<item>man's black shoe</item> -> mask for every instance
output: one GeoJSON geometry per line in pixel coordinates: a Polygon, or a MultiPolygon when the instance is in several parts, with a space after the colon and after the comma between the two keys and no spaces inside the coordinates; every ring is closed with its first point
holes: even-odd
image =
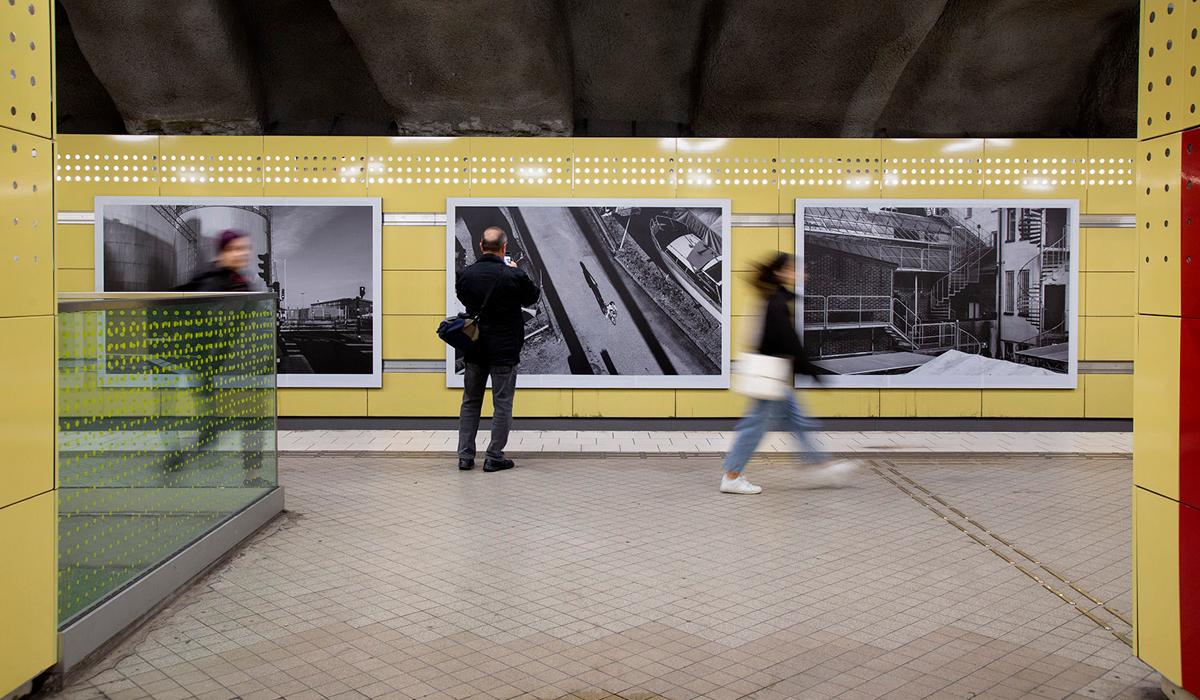
{"type": "Polygon", "coordinates": [[[503,458],[497,459],[489,458],[485,460],[483,470],[485,472],[492,472],[510,469],[515,466],[515,462],[511,459],[503,458]]]}
{"type": "Polygon", "coordinates": [[[472,470],[474,467],[474,459],[458,459],[458,466],[459,470],[472,470]]]}

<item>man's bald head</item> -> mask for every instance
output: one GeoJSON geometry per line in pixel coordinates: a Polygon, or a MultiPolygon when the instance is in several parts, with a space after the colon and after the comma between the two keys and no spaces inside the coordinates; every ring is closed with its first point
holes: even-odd
{"type": "Polygon", "coordinates": [[[504,252],[507,242],[507,235],[503,228],[496,226],[491,226],[484,230],[481,237],[480,247],[481,251],[485,253],[500,254],[504,252]]]}

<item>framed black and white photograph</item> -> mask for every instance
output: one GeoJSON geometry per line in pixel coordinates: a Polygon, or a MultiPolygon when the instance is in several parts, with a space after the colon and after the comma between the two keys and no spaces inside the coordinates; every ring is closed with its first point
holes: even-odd
{"type": "Polygon", "coordinates": [[[1075,388],[1077,379],[1079,241],[1077,200],[959,200],[797,199],[796,204],[796,248],[806,274],[798,281],[797,322],[807,350],[831,386],[931,388],[1075,388]]]}
{"type": "MultiPolygon", "coordinates": [[[[463,310],[454,292],[457,273],[478,259],[481,234],[489,226],[500,226],[508,233],[508,255],[541,287],[540,301],[525,310],[525,343],[518,374],[519,386],[558,388],[720,388],[729,387],[730,327],[729,263],[729,200],[617,199],[449,199],[447,205],[447,308],[450,314],[463,310]]],[[[462,357],[448,347],[446,363],[447,386],[462,387],[462,357]]]]}
{"type": "Polygon", "coordinates": [[[380,387],[382,378],[381,317],[377,307],[381,278],[381,214],[379,198],[333,198],[97,197],[95,201],[95,289],[104,292],[163,292],[196,288],[195,281],[210,278],[220,270],[217,260],[222,236],[237,235],[250,245],[245,266],[230,273],[248,290],[273,290],[278,296],[278,386],[283,387],[380,387]]]}

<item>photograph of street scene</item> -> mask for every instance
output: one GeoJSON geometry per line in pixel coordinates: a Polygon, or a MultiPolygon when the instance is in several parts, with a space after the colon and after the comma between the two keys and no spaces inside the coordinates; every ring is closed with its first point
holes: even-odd
{"type": "Polygon", "coordinates": [[[999,201],[853,200],[797,200],[797,251],[802,251],[806,279],[798,290],[797,315],[806,348],[834,386],[943,388],[948,387],[1074,388],[1076,381],[1077,202],[1060,200],[999,201]]]}
{"type": "Polygon", "coordinates": [[[96,199],[96,289],[102,291],[171,291],[189,285],[189,281],[214,269],[220,233],[232,229],[246,234],[252,249],[249,266],[239,271],[251,290],[273,290],[278,296],[278,370],[280,387],[380,387],[382,364],[379,342],[379,316],[375,313],[381,266],[379,200],[363,198],[344,199],[254,198],[162,198],[102,197],[96,199]]]}
{"type": "MultiPolygon", "coordinates": [[[[728,386],[729,345],[728,250],[729,213],[727,201],[663,200],[506,200],[450,199],[447,206],[448,269],[459,271],[477,259],[482,231],[496,224],[509,234],[508,254],[543,290],[539,302],[526,310],[526,342],[517,379],[524,386],[571,388],[601,387],[644,388],[720,388],[728,386]]],[[[462,359],[451,353],[447,359],[448,385],[462,386],[462,359]]],[[[447,307],[453,312],[461,308],[454,294],[454,276],[447,283],[447,307]]]]}

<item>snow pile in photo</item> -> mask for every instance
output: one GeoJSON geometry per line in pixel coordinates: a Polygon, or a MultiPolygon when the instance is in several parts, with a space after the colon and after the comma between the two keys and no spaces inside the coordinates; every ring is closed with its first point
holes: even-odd
{"type": "Polygon", "coordinates": [[[949,350],[932,360],[909,372],[907,376],[940,375],[969,376],[1052,376],[1058,373],[1043,368],[970,354],[955,350],[949,350]]]}

